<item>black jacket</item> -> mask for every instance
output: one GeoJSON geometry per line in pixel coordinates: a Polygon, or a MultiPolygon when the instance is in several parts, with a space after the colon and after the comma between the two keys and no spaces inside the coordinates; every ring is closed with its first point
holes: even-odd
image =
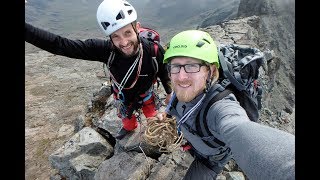
{"type": "MultiPolygon", "coordinates": [[[[25,41],[51,53],[68,57],[73,58],[94,61],[99,61],[107,64],[108,58],[111,52],[114,51],[115,55],[114,59],[111,65],[111,72],[119,84],[123,78],[136,58],[137,57],[124,58],[118,51],[114,49],[111,41],[99,39],[75,40],[68,39],[33,26],[25,22],[25,41]]],[[[125,104],[132,102],[138,95],[143,93],[150,88],[154,79],[155,71],[152,60],[151,48],[152,42],[140,37],[143,48],[143,57],[140,75],[134,87],[127,90],[122,90],[125,97],[125,104]]],[[[157,75],[160,79],[167,94],[171,93],[170,81],[167,70],[162,61],[164,52],[163,48],[159,44],[159,50],[157,54],[158,65],[159,69],[157,75]]],[[[136,77],[138,65],[135,69],[126,83],[125,88],[130,86],[136,77]]]]}

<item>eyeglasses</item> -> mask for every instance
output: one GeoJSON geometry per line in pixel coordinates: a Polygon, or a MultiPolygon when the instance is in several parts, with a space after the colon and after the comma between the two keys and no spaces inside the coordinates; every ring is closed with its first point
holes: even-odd
{"type": "Polygon", "coordinates": [[[182,65],[176,64],[171,64],[167,66],[168,70],[171,74],[176,74],[180,72],[181,67],[183,67],[186,73],[195,73],[200,71],[201,66],[208,66],[205,64],[196,63],[192,64],[186,64],[182,65]]]}

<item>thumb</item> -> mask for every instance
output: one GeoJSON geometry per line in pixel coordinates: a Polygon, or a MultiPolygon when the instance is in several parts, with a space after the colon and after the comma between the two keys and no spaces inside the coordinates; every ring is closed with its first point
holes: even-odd
{"type": "Polygon", "coordinates": [[[167,115],[167,113],[165,112],[161,112],[156,115],[159,120],[161,121],[165,119],[167,115]]]}

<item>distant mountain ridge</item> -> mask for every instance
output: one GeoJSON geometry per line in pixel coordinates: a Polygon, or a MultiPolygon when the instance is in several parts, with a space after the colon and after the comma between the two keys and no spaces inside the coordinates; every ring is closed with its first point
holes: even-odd
{"type": "MultiPolygon", "coordinates": [[[[212,22],[218,22],[235,16],[240,0],[232,0],[228,1],[222,0],[201,0],[197,1],[193,0],[178,0],[174,1],[162,0],[155,1],[147,0],[128,0],[135,8],[138,14],[138,19],[143,25],[151,27],[160,31],[164,42],[167,42],[173,35],[179,31],[187,29],[193,29],[199,27],[206,20],[207,16],[214,15],[210,18],[215,20],[212,22]]],[[[62,0],[51,0],[49,1],[35,0],[27,3],[25,12],[26,16],[26,21],[55,33],[72,38],[91,38],[95,37],[102,38],[104,37],[97,24],[96,19],[96,10],[101,1],[102,0],[90,0],[90,4],[85,0],[70,0],[66,1],[62,0]],[[81,34],[80,36],[76,36],[75,34],[81,34]],[[83,36],[86,32],[88,34],[83,36]]]]}
{"type": "MultiPolygon", "coordinates": [[[[271,109],[275,111],[285,110],[287,112],[291,114],[295,108],[295,0],[241,0],[240,5],[239,3],[238,17],[245,17],[253,15],[257,15],[261,18],[261,22],[257,28],[259,33],[259,39],[256,40],[264,43],[258,43],[260,48],[265,49],[267,48],[275,51],[276,55],[282,60],[276,63],[276,70],[272,73],[269,74],[271,81],[270,89],[268,90],[270,94],[270,99],[266,99],[269,103],[271,109]]],[[[274,66],[271,62],[268,67],[274,66]]]]}

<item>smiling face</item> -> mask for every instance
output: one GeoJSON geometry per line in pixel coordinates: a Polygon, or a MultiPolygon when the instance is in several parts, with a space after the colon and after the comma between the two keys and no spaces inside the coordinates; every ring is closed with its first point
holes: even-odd
{"type": "MultiPolygon", "coordinates": [[[[180,72],[175,74],[171,74],[171,80],[174,92],[175,92],[177,97],[179,101],[185,102],[189,102],[192,100],[204,90],[206,86],[206,80],[208,76],[209,67],[205,66],[201,66],[199,72],[193,73],[186,73],[184,68],[181,67],[180,72]]],[[[171,60],[170,64],[173,65],[183,65],[188,64],[201,63],[201,61],[193,58],[187,57],[176,57],[171,60]]]]}
{"type": "MultiPolygon", "coordinates": [[[[125,26],[116,31],[110,35],[110,37],[114,45],[124,56],[129,57],[130,57],[136,54],[138,50],[139,45],[138,43],[137,34],[131,24],[129,24],[125,26]]],[[[136,26],[136,28],[139,29],[140,25],[137,21],[136,26]]]]}

